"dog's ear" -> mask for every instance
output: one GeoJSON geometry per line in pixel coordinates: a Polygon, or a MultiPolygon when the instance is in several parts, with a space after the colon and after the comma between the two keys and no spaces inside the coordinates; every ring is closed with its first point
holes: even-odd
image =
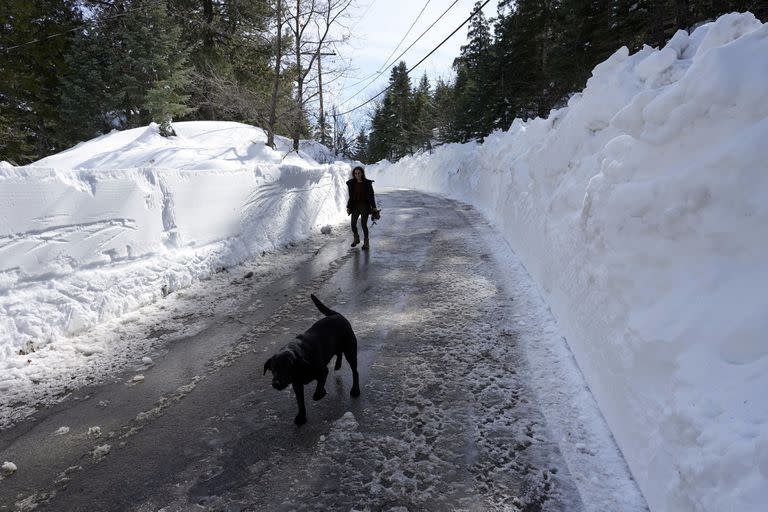
{"type": "Polygon", "coordinates": [[[271,364],[274,357],[274,356],[270,357],[265,363],[264,366],[264,375],[266,375],[266,373],[269,369],[271,371],[272,369],[271,364]]]}

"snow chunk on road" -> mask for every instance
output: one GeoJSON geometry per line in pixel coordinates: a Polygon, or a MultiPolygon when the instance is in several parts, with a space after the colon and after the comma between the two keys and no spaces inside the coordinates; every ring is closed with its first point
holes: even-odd
{"type": "Polygon", "coordinates": [[[2,471],[3,476],[9,476],[16,472],[18,468],[17,467],[13,462],[5,461],[0,468],[2,471]]]}
{"type": "Polygon", "coordinates": [[[92,450],[91,454],[93,458],[97,460],[102,458],[106,456],[111,450],[111,444],[105,444],[97,446],[92,450]]]}

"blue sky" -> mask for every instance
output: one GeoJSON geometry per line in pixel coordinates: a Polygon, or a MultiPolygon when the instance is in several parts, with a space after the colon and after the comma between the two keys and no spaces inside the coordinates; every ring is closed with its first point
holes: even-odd
{"type": "MultiPolygon", "coordinates": [[[[392,66],[398,61],[391,62],[428,28],[451,4],[454,0],[360,0],[357,6],[352,10],[349,22],[353,36],[347,45],[339,49],[340,56],[350,60],[354,69],[347,73],[349,77],[330,83],[326,88],[326,94],[345,110],[358,106],[386,87],[392,66]],[[422,14],[400,47],[395,51],[397,46],[423,8],[422,14]],[[374,76],[388,63],[381,76],[374,76]]],[[[475,0],[459,0],[402,58],[410,68],[425,56],[467,18],[474,8],[475,0]]],[[[452,74],[451,65],[462,45],[466,43],[467,24],[410,74],[414,85],[426,71],[432,85],[437,77],[449,78],[452,74]]],[[[350,116],[357,128],[366,119],[368,109],[364,107],[350,116]]],[[[483,10],[487,17],[495,16],[498,0],[491,0],[483,10]]]]}

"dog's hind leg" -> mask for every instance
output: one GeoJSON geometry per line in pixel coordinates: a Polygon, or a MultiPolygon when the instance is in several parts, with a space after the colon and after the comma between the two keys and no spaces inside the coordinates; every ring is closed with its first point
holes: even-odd
{"type": "Polygon", "coordinates": [[[313,400],[317,401],[323,398],[327,394],[325,388],[325,383],[329,372],[326,366],[318,377],[317,380],[317,386],[315,391],[313,395],[313,400]]]}
{"type": "Polygon", "coordinates": [[[339,371],[337,370],[341,369],[342,363],[342,353],[341,351],[337,354],[337,358],[335,364],[334,370],[339,371]]]}
{"type": "Polygon", "coordinates": [[[353,377],[353,385],[349,394],[353,397],[357,397],[360,395],[359,380],[359,376],[357,368],[357,341],[353,333],[352,336],[352,341],[344,351],[344,355],[352,371],[353,377]]]}
{"type": "Polygon", "coordinates": [[[293,388],[296,398],[299,410],[297,415],[294,420],[294,422],[298,427],[306,423],[306,410],[304,400],[304,387],[302,384],[294,382],[293,384],[293,388]]]}

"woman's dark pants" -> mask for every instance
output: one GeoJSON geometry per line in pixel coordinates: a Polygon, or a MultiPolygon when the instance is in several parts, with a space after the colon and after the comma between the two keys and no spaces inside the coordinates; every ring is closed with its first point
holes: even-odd
{"type": "Polygon", "coordinates": [[[351,228],[354,236],[359,238],[359,233],[357,227],[358,218],[361,217],[361,222],[364,238],[365,239],[369,239],[369,233],[367,224],[370,211],[366,202],[353,202],[351,205],[351,228]]]}

